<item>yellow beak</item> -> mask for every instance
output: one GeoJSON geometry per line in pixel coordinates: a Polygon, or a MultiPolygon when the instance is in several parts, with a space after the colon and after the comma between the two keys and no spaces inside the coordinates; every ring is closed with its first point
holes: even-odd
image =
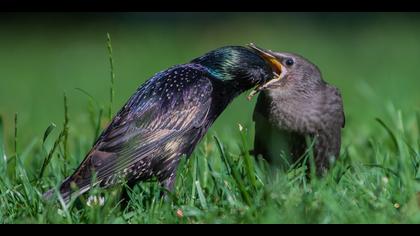
{"type": "Polygon", "coordinates": [[[258,47],[253,43],[248,44],[248,46],[255,51],[272,67],[273,71],[277,76],[275,77],[277,77],[281,74],[282,70],[282,65],[274,55],[269,51],[258,47]]]}
{"type": "Polygon", "coordinates": [[[255,44],[251,43],[247,45],[252,49],[259,55],[270,65],[272,69],[274,74],[274,78],[269,81],[265,84],[259,85],[254,89],[251,92],[248,96],[248,100],[251,100],[253,96],[254,96],[260,91],[265,89],[270,85],[279,81],[281,78],[280,76],[282,72],[283,66],[278,60],[271,52],[271,51],[263,49],[258,47],[255,44]]]}

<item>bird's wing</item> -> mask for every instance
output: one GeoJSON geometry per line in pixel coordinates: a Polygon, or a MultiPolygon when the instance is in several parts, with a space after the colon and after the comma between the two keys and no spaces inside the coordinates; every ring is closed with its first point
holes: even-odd
{"type": "Polygon", "coordinates": [[[269,104],[268,104],[266,96],[264,92],[261,92],[258,96],[257,100],[253,113],[252,119],[255,123],[257,120],[258,116],[260,116],[267,117],[268,113],[268,108],[269,104]]]}
{"type": "Polygon", "coordinates": [[[345,126],[345,117],[344,108],[342,96],[339,90],[338,89],[334,90],[336,91],[337,95],[339,98],[339,103],[340,108],[338,108],[342,111],[340,111],[341,119],[340,118],[341,122],[341,128],[344,128],[345,126]]]}
{"type": "Polygon", "coordinates": [[[267,101],[265,93],[261,92],[258,96],[256,104],[253,112],[252,119],[255,123],[255,130],[254,147],[251,153],[255,156],[261,155],[265,157],[263,158],[270,159],[267,145],[267,139],[271,131],[273,131],[271,125],[269,124],[267,110],[269,105],[267,101]]]}
{"type": "Polygon", "coordinates": [[[212,82],[202,73],[194,73],[186,74],[185,70],[179,70],[178,78],[171,73],[162,74],[156,76],[143,85],[119,112],[105,131],[101,135],[92,149],[76,171],[65,183],[74,182],[80,190],[87,190],[91,184],[92,173],[96,173],[96,181],[102,186],[108,186],[114,184],[118,178],[122,177],[126,179],[143,179],[159,175],[158,171],[164,166],[174,167],[179,157],[184,154],[189,155],[203,134],[203,127],[211,106],[212,82]]]}
{"type": "Polygon", "coordinates": [[[345,127],[345,117],[344,110],[343,101],[341,93],[339,89],[331,85],[327,85],[329,86],[327,87],[329,92],[327,94],[329,97],[329,103],[330,101],[329,107],[331,108],[335,108],[335,113],[336,111],[337,116],[339,116],[340,127],[343,128],[345,127]]]}

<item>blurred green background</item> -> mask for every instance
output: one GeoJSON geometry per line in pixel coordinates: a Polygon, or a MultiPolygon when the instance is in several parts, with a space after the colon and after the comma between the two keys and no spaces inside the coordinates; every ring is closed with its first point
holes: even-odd
{"type": "MultiPolygon", "coordinates": [[[[18,112],[21,145],[40,138],[48,125],[53,122],[60,126],[63,121],[63,91],[69,96],[70,136],[81,138],[83,133],[93,134],[89,122],[87,97],[74,88],[81,88],[89,93],[103,106],[108,106],[110,70],[106,45],[106,32],[111,33],[116,77],[115,85],[116,95],[114,113],[120,108],[139,85],[154,74],[175,64],[182,64],[213,49],[227,45],[244,45],[253,41],[262,47],[278,51],[292,51],[303,55],[319,66],[326,80],[340,88],[343,95],[347,122],[345,143],[354,142],[368,127],[373,125],[375,116],[387,119],[385,115],[391,104],[405,111],[418,111],[420,107],[420,13],[389,13],[111,13],[1,13],[0,20],[0,113],[5,121],[6,138],[13,134],[13,113],[18,112]]],[[[251,115],[256,99],[249,103],[243,94],[221,116],[210,131],[226,137],[237,128],[237,122],[252,127],[251,115]]]]}

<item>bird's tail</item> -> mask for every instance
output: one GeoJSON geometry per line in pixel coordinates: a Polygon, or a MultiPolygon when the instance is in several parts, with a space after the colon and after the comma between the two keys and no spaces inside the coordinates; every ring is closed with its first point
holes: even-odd
{"type": "Polygon", "coordinates": [[[47,201],[50,201],[54,195],[54,191],[55,193],[54,189],[51,189],[49,190],[44,193],[43,194],[43,199],[47,201]]]}
{"type": "Polygon", "coordinates": [[[64,181],[60,186],[58,191],[57,192],[55,188],[50,189],[44,193],[43,194],[43,199],[46,201],[51,201],[55,198],[53,197],[59,197],[56,195],[60,195],[60,196],[66,205],[68,204],[70,200],[71,192],[70,188],[66,188],[65,185],[66,181],[64,181]],[[57,193],[59,194],[56,194],[57,193]]]}
{"type": "MultiPolygon", "coordinates": [[[[56,193],[55,189],[51,189],[43,193],[43,199],[46,201],[52,201],[56,196],[55,192],[56,193]]],[[[70,192],[59,192],[60,196],[63,200],[65,204],[68,204],[70,200],[70,192]]]]}

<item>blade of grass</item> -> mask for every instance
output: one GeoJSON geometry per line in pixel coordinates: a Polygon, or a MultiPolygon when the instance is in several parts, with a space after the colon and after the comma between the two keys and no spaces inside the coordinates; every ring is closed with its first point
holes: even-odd
{"type": "MultiPolygon", "coordinates": [[[[53,131],[56,127],[57,126],[53,123],[51,123],[47,128],[44,133],[42,141],[42,146],[41,146],[43,154],[43,155],[48,156],[48,152],[46,147],[45,144],[46,141],[49,136],[53,131]]],[[[41,179],[39,177],[41,176],[39,176],[33,180],[39,184],[41,183],[40,181],[41,179]]],[[[44,161],[45,163],[45,158],[44,161]]],[[[43,164],[44,166],[44,163],[43,164]]]]}
{"type": "Polygon", "coordinates": [[[386,131],[391,138],[394,146],[394,151],[399,151],[398,141],[397,141],[396,137],[390,128],[386,125],[384,121],[383,121],[379,118],[375,118],[375,119],[386,131]]]}
{"type": "Polygon", "coordinates": [[[228,174],[231,175],[231,171],[228,163],[225,156],[226,156],[223,148],[222,147],[220,142],[216,136],[213,136],[213,137],[216,141],[217,146],[219,151],[221,155],[221,158],[224,164],[228,174]]]}
{"type": "Polygon", "coordinates": [[[98,101],[91,95],[86,91],[80,88],[75,88],[75,90],[76,90],[87,96],[91,102],[92,101],[95,104],[98,109],[99,109],[100,105],[98,101]]]}
{"type": "Polygon", "coordinates": [[[316,141],[314,137],[313,139],[307,135],[305,137],[306,144],[309,150],[308,149],[309,158],[310,170],[310,174],[311,180],[314,180],[316,177],[316,168],[314,152],[314,144],[316,141]]]}
{"type": "Polygon", "coordinates": [[[176,182],[174,186],[174,190],[176,190],[176,186],[179,184],[182,185],[185,183],[183,182],[184,178],[183,171],[185,170],[187,166],[186,166],[189,159],[185,158],[185,156],[184,155],[182,159],[181,157],[177,168],[178,171],[176,171],[176,176],[175,180],[176,182]]]}
{"type": "Polygon", "coordinates": [[[103,109],[101,107],[99,110],[98,118],[95,131],[94,143],[95,143],[100,133],[101,129],[101,122],[103,113],[103,109]]]}
{"type": "Polygon", "coordinates": [[[197,180],[197,160],[195,154],[194,157],[190,160],[194,163],[191,165],[193,165],[191,174],[192,176],[192,185],[191,196],[191,200],[190,204],[191,206],[194,205],[196,192],[196,187],[195,183],[197,180]]]}
{"type": "Polygon", "coordinates": [[[55,151],[58,147],[60,143],[64,136],[64,131],[62,131],[59,136],[54,143],[53,147],[52,148],[48,154],[49,155],[45,158],[40,171],[39,175],[39,179],[41,179],[44,173],[46,167],[47,167],[51,160],[55,151]]]}
{"type": "Polygon", "coordinates": [[[397,113],[397,127],[400,131],[403,137],[404,136],[405,136],[404,122],[403,119],[402,111],[400,110],[398,110],[397,113]]]}
{"type": "Polygon", "coordinates": [[[400,177],[400,174],[398,172],[391,169],[387,167],[382,166],[384,165],[376,164],[364,164],[364,166],[371,167],[379,168],[384,170],[389,173],[390,173],[397,177],[400,177]]]}
{"type": "Polygon", "coordinates": [[[15,113],[14,116],[14,155],[8,159],[7,164],[7,171],[8,175],[11,180],[15,180],[16,178],[16,160],[18,157],[18,113],[15,113]]]}
{"type": "Polygon", "coordinates": [[[94,128],[93,133],[94,131],[94,136],[92,141],[92,145],[94,145],[100,133],[101,129],[101,124],[104,108],[99,105],[98,101],[95,100],[92,95],[91,95],[86,91],[80,88],[76,88],[76,90],[80,91],[81,93],[85,95],[89,98],[89,102],[88,111],[90,119],[91,125],[94,128]],[[98,111],[98,116],[96,117],[95,107],[98,111]]]}
{"type": "Polygon", "coordinates": [[[220,153],[222,156],[226,156],[224,158],[227,162],[228,167],[231,171],[233,177],[237,185],[244,200],[248,206],[251,206],[251,202],[250,197],[244,186],[243,182],[241,180],[240,175],[236,168],[234,168],[234,164],[230,157],[225,155],[224,149],[219,139],[215,136],[214,137],[215,140],[220,153]]]}
{"type": "Polygon", "coordinates": [[[68,206],[71,204],[67,205],[65,202],[58,189],[54,189],[56,196],[58,196],[59,201],[63,212],[64,212],[64,216],[66,219],[68,224],[71,224],[72,222],[70,212],[68,210],[68,206]]]}
{"type": "Polygon", "coordinates": [[[419,163],[420,165],[418,158],[419,155],[409,143],[406,139],[403,139],[403,141],[408,149],[409,155],[411,159],[410,159],[414,169],[415,174],[416,173],[419,167],[419,163]]]}
{"type": "Polygon", "coordinates": [[[207,202],[206,202],[204,194],[200,184],[200,181],[198,180],[196,180],[195,183],[197,191],[199,198],[200,203],[203,209],[207,209],[207,202]]]}
{"type": "Polygon", "coordinates": [[[313,147],[314,149],[315,140],[312,140],[312,142],[301,156],[291,165],[290,166],[289,170],[295,169],[298,165],[302,163],[302,162],[305,158],[306,157],[308,156],[311,151],[312,153],[313,147]]]}
{"type": "Polygon", "coordinates": [[[37,139],[33,139],[32,142],[21,151],[20,152],[19,157],[16,161],[16,174],[17,182],[18,182],[23,185],[23,190],[22,194],[25,199],[25,206],[27,209],[31,209],[35,214],[36,210],[36,206],[35,195],[36,195],[35,190],[29,179],[28,172],[23,162],[30,154],[33,148],[38,141],[37,139]]]}
{"type": "Polygon", "coordinates": [[[68,155],[68,132],[69,128],[68,125],[69,121],[68,114],[68,106],[67,97],[65,93],[64,94],[64,115],[63,134],[63,140],[64,152],[63,156],[65,163],[64,161],[63,172],[65,176],[67,173],[66,169],[67,165],[66,163],[68,155]]]}
{"type": "Polygon", "coordinates": [[[114,71],[114,65],[112,51],[111,37],[109,33],[107,33],[107,47],[109,55],[110,71],[111,78],[110,81],[110,96],[109,115],[109,120],[113,119],[112,118],[112,107],[114,99],[115,94],[114,87],[115,74],[114,71]]]}
{"type": "Polygon", "coordinates": [[[43,139],[42,144],[44,145],[46,140],[50,134],[56,127],[57,126],[53,123],[51,123],[45,131],[43,137],[43,139]]]}
{"type": "Polygon", "coordinates": [[[211,162],[207,162],[207,164],[209,171],[211,177],[214,184],[214,187],[218,193],[218,195],[220,194],[219,190],[220,188],[219,184],[215,176],[215,172],[212,167],[210,163],[211,162]]]}
{"type": "MultiPolygon", "coordinates": [[[[418,131],[417,134],[420,135],[420,112],[416,112],[417,127],[418,131]]],[[[420,138],[418,135],[418,150],[420,150],[420,138]]]]}
{"type": "Polygon", "coordinates": [[[417,128],[417,129],[420,134],[420,111],[417,111],[416,114],[417,128]]]}
{"type": "Polygon", "coordinates": [[[246,170],[247,175],[250,182],[254,188],[257,188],[257,184],[255,176],[255,171],[254,164],[249,153],[249,147],[247,139],[247,129],[243,128],[243,126],[239,124],[239,130],[241,138],[242,144],[242,154],[243,152],[245,162],[246,170]]]}
{"type": "Polygon", "coordinates": [[[5,162],[6,160],[6,159],[4,147],[4,138],[3,134],[4,136],[3,120],[2,116],[0,114],[0,158],[4,159],[5,162]]]}
{"type": "Polygon", "coordinates": [[[15,113],[14,116],[14,148],[15,158],[19,157],[18,156],[18,150],[17,152],[18,148],[18,113],[15,113]]]}

